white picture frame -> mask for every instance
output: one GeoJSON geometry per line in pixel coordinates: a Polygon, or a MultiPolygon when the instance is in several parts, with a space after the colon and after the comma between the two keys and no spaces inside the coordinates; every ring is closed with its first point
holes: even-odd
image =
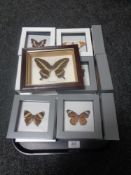
{"type": "MultiPolygon", "coordinates": [[[[30,43],[28,47],[26,45],[28,33],[29,34],[31,35],[31,34],[35,36],[37,33],[38,37],[40,34],[40,36],[44,36],[44,33],[48,33],[50,38],[50,40],[46,46],[54,46],[55,44],[55,27],[22,27],[22,30],[20,40],[18,52],[18,56],[22,55],[22,49],[25,48],[29,48],[31,47],[30,43]]],[[[40,41],[40,38],[38,38],[38,41],[40,41]]],[[[41,37],[41,41],[43,38],[44,37],[41,37]]],[[[36,39],[35,37],[34,39],[36,39]]]]}
{"type": "MultiPolygon", "coordinates": [[[[80,54],[80,56],[93,56],[93,50],[91,38],[91,33],[90,28],[72,28],[70,29],[57,29],[56,32],[57,33],[56,42],[57,45],[61,45],[63,44],[62,39],[62,35],[65,34],[66,34],[67,37],[69,33],[70,36],[67,39],[67,40],[65,38],[64,43],[66,40],[67,42],[71,39],[69,38],[73,38],[74,39],[70,42],[69,43],[70,45],[73,41],[75,45],[77,41],[77,38],[75,42],[74,37],[75,39],[78,34],[80,35],[81,34],[83,42],[84,40],[86,44],[86,49],[84,50],[80,50],[79,48],[80,54]],[[84,35],[84,39],[83,37],[84,35]],[[73,35],[75,36],[72,36],[73,35]]],[[[81,36],[77,37],[79,39],[80,37],[81,36]]]]}

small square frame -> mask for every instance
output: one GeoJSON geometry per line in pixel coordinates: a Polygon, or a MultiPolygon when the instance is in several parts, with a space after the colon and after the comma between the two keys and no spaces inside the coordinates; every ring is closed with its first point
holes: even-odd
{"type": "Polygon", "coordinates": [[[83,88],[83,83],[82,70],[80,64],[80,58],[79,54],[78,47],[77,45],[71,45],[69,46],[52,46],[40,49],[31,49],[33,48],[27,49],[23,49],[22,57],[22,61],[21,78],[21,91],[37,91],[57,89],[67,89],[71,88],[72,89],[79,88],[83,88]],[[47,83],[48,84],[32,84],[31,79],[31,73],[32,67],[31,69],[32,61],[33,57],[41,57],[42,55],[47,57],[48,53],[50,58],[53,54],[53,56],[55,55],[56,56],[60,54],[65,56],[66,54],[69,55],[71,54],[71,56],[73,67],[72,67],[74,75],[74,80],[67,82],[63,82],[65,81],[59,83],[55,82],[51,84],[47,83]]]}
{"type": "Polygon", "coordinates": [[[49,96],[31,95],[15,95],[14,98],[12,110],[10,120],[8,129],[7,138],[18,139],[43,139],[47,140],[52,139],[54,138],[55,128],[56,111],[55,104],[55,96],[49,96]],[[21,106],[20,103],[21,101],[25,101],[27,102],[31,101],[38,102],[46,102],[50,103],[49,117],[48,122],[48,132],[30,132],[16,131],[17,126],[15,125],[18,125],[19,115],[19,111],[21,106]]]}
{"type": "Polygon", "coordinates": [[[93,49],[92,45],[91,36],[90,28],[73,28],[69,29],[57,29],[57,45],[62,45],[62,34],[76,34],[78,33],[83,34],[84,32],[85,36],[86,43],[88,43],[87,47],[88,51],[82,51],[80,52],[80,56],[93,56],[93,49]]]}
{"type": "Polygon", "coordinates": [[[92,92],[90,91],[94,92],[97,91],[98,87],[97,89],[97,84],[96,75],[94,61],[93,56],[92,58],[87,56],[88,57],[81,57],[81,65],[84,64],[88,64],[89,74],[90,84],[89,86],[85,86],[84,89],[71,90],[61,91],[59,92],[64,93],[83,93],[92,92]]]}
{"type": "Polygon", "coordinates": [[[95,94],[65,94],[63,95],[59,95],[58,97],[57,112],[58,110],[57,117],[57,133],[56,137],[59,139],[101,139],[103,138],[102,133],[101,116],[100,111],[100,107],[99,96],[95,94]],[[93,103],[94,122],[94,132],[87,132],[69,131],[64,131],[64,102],[67,101],[92,101],[93,103]]]}
{"type": "Polygon", "coordinates": [[[50,33],[50,44],[47,45],[50,46],[55,46],[55,27],[23,27],[22,29],[20,41],[19,45],[18,54],[19,56],[22,55],[22,49],[27,47],[25,47],[27,35],[29,33],[46,33],[46,32],[50,33]]]}

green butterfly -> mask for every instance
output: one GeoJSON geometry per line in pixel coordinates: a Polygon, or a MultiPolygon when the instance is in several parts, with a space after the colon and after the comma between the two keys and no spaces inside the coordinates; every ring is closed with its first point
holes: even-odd
{"type": "Polygon", "coordinates": [[[46,61],[43,59],[39,58],[35,58],[35,62],[40,69],[40,72],[39,72],[41,76],[40,80],[44,79],[48,79],[50,77],[51,71],[54,71],[56,76],[59,78],[64,78],[65,80],[64,74],[65,76],[65,71],[64,69],[67,65],[69,61],[69,58],[64,58],[57,61],[52,65],[51,65],[46,61]]]}

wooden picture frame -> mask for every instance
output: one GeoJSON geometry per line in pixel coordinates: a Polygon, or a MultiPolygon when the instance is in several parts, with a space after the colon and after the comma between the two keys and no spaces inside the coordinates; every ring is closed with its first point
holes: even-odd
{"type": "Polygon", "coordinates": [[[79,54],[78,47],[77,45],[74,45],[70,46],[59,46],[47,47],[40,49],[23,49],[22,58],[21,80],[21,91],[40,91],[49,90],[56,89],[54,90],[63,89],[79,89],[84,87],[83,82],[82,71],[80,63],[80,58],[79,54]],[[65,65],[62,68],[61,65],[65,65]],[[59,63],[59,61],[61,62],[63,63],[59,63]],[[51,74],[52,72],[53,76],[51,74]],[[44,64],[43,62],[44,59],[44,64]],[[42,69],[41,67],[42,64],[42,69]],[[48,73],[48,78],[47,76],[48,73]]]}

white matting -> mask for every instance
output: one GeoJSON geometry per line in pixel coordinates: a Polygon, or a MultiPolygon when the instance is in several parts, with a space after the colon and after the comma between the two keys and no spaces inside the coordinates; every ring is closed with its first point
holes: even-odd
{"type": "Polygon", "coordinates": [[[48,123],[49,113],[50,103],[42,102],[23,102],[21,108],[19,119],[18,127],[18,131],[31,132],[47,132],[48,130],[48,123]],[[24,119],[24,112],[25,110],[29,111],[34,115],[40,112],[44,111],[45,113],[44,117],[41,122],[39,126],[35,126],[37,125],[32,121],[32,123],[30,123],[27,127],[25,122],[24,119]]]}
{"type": "Polygon", "coordinates": [[[38,57],[42,59],[43,59],[49,63],[51,65],[52,65],[57,61],[63,58],[69,58],[69,61],[67,65],[64,69],[65,71],[65,76],[64,74],[65,79],[63,78],[58,78],[55,74],[54,70],[52,70],[49,78],[47,79],[40,80],[41,77],[39,71],[40,73],[40,69],[36,64],[34,60],[36,58],[33,58],[32,67],[32,85],[41,85],[48,84],[61,83],[65,83],[74,82],[76,81],[75,78],[74,66],[73,62],[72,57],[71,55],[62,55],[64,56],[50,57],[38,57]]]}
{"type": "Polygon", "coordinates": [[[71,131],[86,132],[94,132],[94,123],[93,108],[93,103],[90,101],[65,101],[64,116],[64,130],[67,131],[71,131]],[[69,110],[71,110],[75,112],[79,115],[83,112],[87,111],[91,111],[90,112],[89,118],[87,118],[87,123],[84,125],[80,125],[79,120],[76,125],[72,125],[70,122],[70,118],[67,113],[66,111],[69,110]]]}

